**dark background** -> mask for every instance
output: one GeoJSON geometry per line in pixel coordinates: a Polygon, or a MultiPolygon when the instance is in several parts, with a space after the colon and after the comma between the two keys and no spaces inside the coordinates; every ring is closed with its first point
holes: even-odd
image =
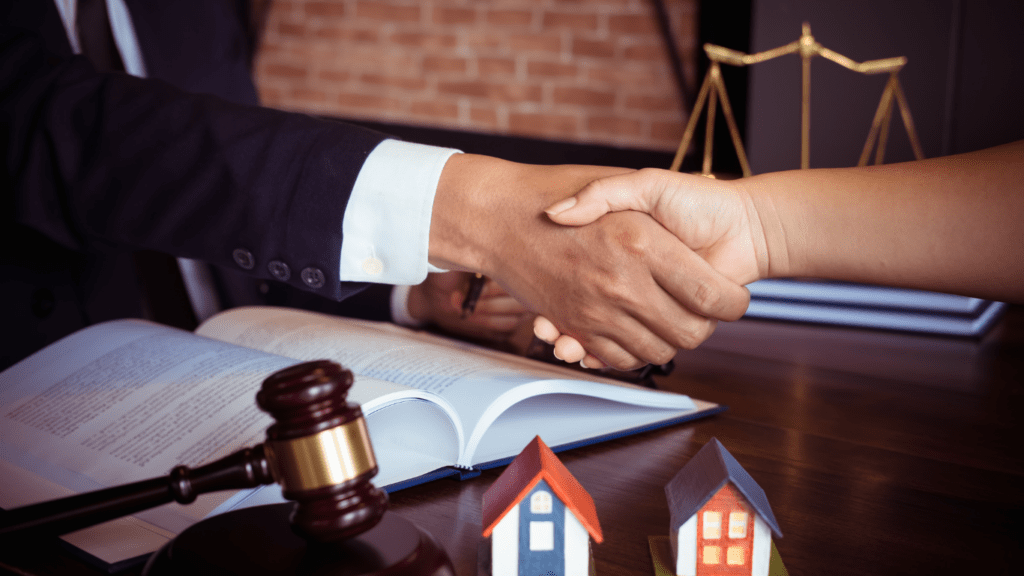
{"type": "MultiPolygon", "coordinates": [[[[899,75],[926,157],[968,152],[1024,138],[1024,3],[1019,0],[901,0],[897,1],[869,0],[753,0],[750,51],[757,52],[783,45],[799,37],[802,22],[809,22],[814,36],[819,43],[856,61],[903,56],[909,60],[899,75]]],[[[857,162],[889,74],[863,76],[821,58],[813,59],[811,77],[811,167],[850,166],[857,162]]],[[[799,167],[800,59],[794,54],[749,68],[747,148],[754,173],[799,167]]],[[[903,126],[895,110],[885,162],[912,160],[913,155],[903,126]]]]}

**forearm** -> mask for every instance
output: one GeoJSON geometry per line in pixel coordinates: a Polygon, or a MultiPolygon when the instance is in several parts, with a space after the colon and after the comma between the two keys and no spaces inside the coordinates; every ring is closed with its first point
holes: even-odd
{"type": "Polygon", "coordinates": [[[917,162],[862,168],[797,171],[760,175],[736,184],[750,194],[763,227],[768,248],[768,277],[806,276],[943,291],[1011,301],[1024,301],[1024,259],[1021,248],[1024,243],[1024,141],[978,152],[917,162]]]}

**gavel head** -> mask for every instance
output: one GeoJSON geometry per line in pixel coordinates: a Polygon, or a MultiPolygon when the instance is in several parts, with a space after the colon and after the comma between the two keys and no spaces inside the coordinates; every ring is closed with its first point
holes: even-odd
{"type": "Polygon", "coordinates": [[[347,393],[353,382],[352,373],[332,361],[320,360],[301,364],[274,373],[264,381],[256,397],[259,407],[272,415],[276,422],[267,429],[266,454],[273,476],[282,487],[284,496],[298,503],[291,519],[293,529],[308,540],[323,542],[341,540],[362,533],[377,524],[387,508],[387,495],[369,482],[378,470],[361,408],[356,404],[347,402],[347,393]]]}

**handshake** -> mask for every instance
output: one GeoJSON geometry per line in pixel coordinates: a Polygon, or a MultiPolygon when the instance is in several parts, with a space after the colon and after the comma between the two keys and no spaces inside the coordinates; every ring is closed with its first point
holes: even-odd
{"type": "Polygon", "coordinates": [[[595,367],[607,365],[626,370],[671,360],[679,348],[693,348],[710,336],[717,321],[741,318],[750,301],[744,284],[755,279],[766,255],[758,219],[748,216],[749,201],[725,182],[651,169],[637,171],[593,166],[536,166],[517,164],[480,156],[460,155],[451,158],[441,177],[433,208],[429,249],[431,263],[442,268],[482,272],[536,315],[535,334],[555,344],[557,357],[595,367]],[[685,213],[672,209],[673,204],[686,203],[685,213]],[[455,190],[459,203],[450,202],[455,190]],[[678,178],[684,186],[672,186],[678,178]]]}
{"type": "MultiPolygon", "coordinates": [[[[637,226],[652,226],[651,217],[676,238],[656,237],[664,246],[650,246],[660,254],[650,262],[652,274],[660,288],[675,301],[667,304],[667,314],[675,314],[675,330],[667,330],[656,321],[670,316],[656,316],[648,327],[668,343],[682,348],[693,349],[711,335],[718,320],[732,321],[740,318],[749,306],[750,296],[745,285],[766,275],[769,255],[762,225],[753,201],[743,190],[725,181],[653,169],[599,179],[589,184],[578,194],[548,207],[545,212],[556,224],[582,226],[597,222],[608,213],[631,211],[649,214],[649,219],[637,221],[637,226]]],[[[609,364],[589,345],[560,329],[545,316],[537,316],[534,322],[534,333],[538,338],[554,345],[556,357],[568,362],[579,362],[585,368],[600,368],[609,364]]],[[[660,363],[666,362],[637,356],[630,358],[621,353],[615,358],[627,360],[634,366],[643,360],[660,363]]]]}
{"type": "Polygon", "coordinates": [[[813,277],[932,290],[1012,302],[1024,302],[1024,196],[1018,192],[1024,177],[1024,141],[966,154],[884,166],[780,172],[727,181],[654,169],[631,170],[586,166],[529,166],[470,154],[453,156],[443,171],[433,207],[429,251],[430,263],[444,268],[480,272],[494,279],[506,292],[535,313],[534,334],[555,346],[556,357],[594,369],[606,365],[625,370],[670,361],[679,349],[692,349],[710,336],[719,320],[737,320],[750,305],[746,284],[768,277],[813,277]]]}

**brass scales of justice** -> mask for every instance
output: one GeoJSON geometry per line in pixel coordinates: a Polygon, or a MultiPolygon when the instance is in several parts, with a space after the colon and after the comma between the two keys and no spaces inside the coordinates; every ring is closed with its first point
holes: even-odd
{"type": "Polygon", "coordinates": [[[883,92],[857,166],[865,166],[877,141],[874,163],[880,165],[883,161],[895,99],[916,159],[921,160],[924,156],[898,76],[899,71],[908,63],[905,56],[866,61],[858,63],[821,45],[811,34],[809,23],[804,23],[799,40],[776,48],[753,54],[748,54],[713,44],[705,44],[704,49],[711,63],[697,97],[696,101],[670,169],[678,172],[692,139],[703,107],[707,104],[707,118],[701,176],[714,177],[711,171],[713,138],[717,101],[721,99],[721,106],[744,177],[751,176],[751,171],[727,95],[720,68],[722,63],[737,66],[747,66],[790,54],[799,54],[802,62],[801,130],[801,169],[808,169],[810,162],[809,142],[810,138],[810,63],[813,56],[821,56],[855,72],[872,75],[886,73],[890,75],[883,92]]]}

